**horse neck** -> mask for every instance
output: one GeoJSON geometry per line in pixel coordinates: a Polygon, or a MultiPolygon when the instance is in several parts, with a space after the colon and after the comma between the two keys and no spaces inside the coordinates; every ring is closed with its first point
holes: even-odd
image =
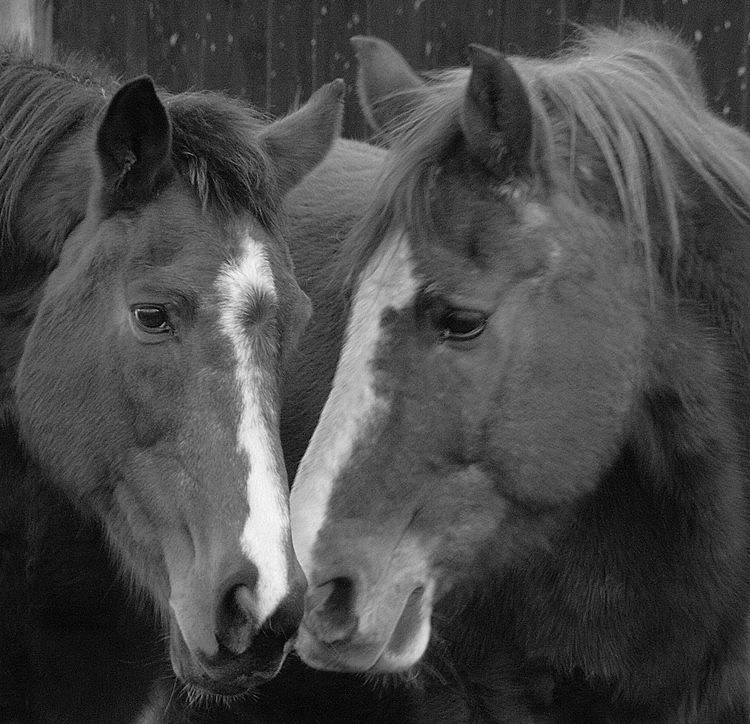
{"type": "Polygon", "coordinates": [[[66,137],[51,150],[38,165],[30,181],[22,190],[14,217],[12,244],[0,245],[0,337],[3,341],[0,351],[0,416],[12,412],[12,379],[21,356],[28,331],[33,322],[46,279],[57,264],[66,238],[85,215],[92,175],[89,131],[79,130],[66,137]]]}
{"type": "MultiPolygon", "coordinates": [[[[706,653],[715,657],[716,670],[732,665],[734,655],[714,633],[724,627],[740,649],[746,646],[740,600],[748,601],[748,586],[730,579],[746,581],[748,572],[743,553],[749,544],[743,526],[747,503],[744,481],[749,471],[711,461],[711,469],[658,482],[644,478],[639,452],[630,447],[622,455],[591,500],[585,501],[561,527],[550,548],[534,552],[519,565],[483,583],[485,589],[447,618],[448,626],[438,637],[445,642],[428,663],[440,673],[437,690],[445,701],[463,702],[471,712],[526,711],[522,702],[529,701],[552,714],[575,703],[584,710],[618,711],[616,701],[610,698],[614,682],[621,682],[623,702],[637,703],[640,692],[654,693],[659,685],[683,692],[686,701],[699,693],[689,675],[703,667],[706,653]],[[627,658],[634,647],[655,652],[638,676],[627,675],[627,658]],[[707,621],[706,630],[690,628],[693,619],[707,621]],[[685,661],[685,651],[694,651],[695,660],[685,661]],[[621,623],[614,629],[606,623],[614,619],[621,623]]],[[[663,703],[665,707],[685,705],[675,701],[663,703]]]]}
{"type": "Polygon", "coordinates": [[[436,636],[441,643],[430,662],[478,710],[506,711],[515,690],[542,704],[555,691],[555,702],[582,696],[594,706],[614,706],[607,687],[620,681],[624,701],[638,702],[638,691],[658,702],[658,686],[696,696],[699,683],[690,678],[712,655],[717,672],[736,663],[731,658],[747,645],[744,612],[750,599],[750,580],[746,552],[750,543],[746,522],[749,500],[750,460],[747,456],[747,410],[741,401],[749,395],[746,369],[742,392],[736,374],[745,364],[732,346],[706,337],[699,317],[676,332],[684,341],[665,362],[664,376],[643,393],[619,453],[592,493],[556,515],[550,526],[550,545],[529,551],[517,565],[485,573],[470,601],[449,602],[434,620],[448,624],[436,636]],[[633,650],[654,652],[638,673],[628,669],[633,650]],[[597,684],[583,686],[580,672],[597,684]],[[734,650],[726,646],[725,634],[733,642],[734,650]],[[724,351],[718,363],[716,349],[724,351]]]}

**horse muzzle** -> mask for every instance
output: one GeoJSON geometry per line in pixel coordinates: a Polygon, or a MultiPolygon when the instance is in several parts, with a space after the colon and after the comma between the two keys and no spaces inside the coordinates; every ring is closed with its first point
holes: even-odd
{"type": "Polygon", "coordinates": [[[403,540],[392,554],[381,559],[382,545],[366,538],[341,547],[331,558],[339,565],[319,569],[312,574],[310,587],[305,598],[305,614],[296,640],[296,649],[303,661],[312,667],[336,671],[386,673],[406,670],[419,661],[426,649],[430,638],[434,583],[428,574],[425,555],[416,547],[403,540]],[[385,567],[376,563],[378,559],[387,561],[385,567]],[[346,559],[340,554],[346,549],[346,559]]]}
{"type": "Polygon", "coordinates": [[[227,586],[216,605],[203,607],[194,589],[190,589],[191,596],[174,596],[170,601],[170,656],[174,672],[183,682],[216,695],[233,696],[253,689],[272,678],[278,673],[291,646],[290,641],[296,632],[302,617],[305,580],[299,569],[299,576],[294,579],[287,594],[269,617],[262,621],[257,618],[253,592],[249,586],[243,583],[227,586]]]}
{"type": "MultiPolygon", "coordinates": [[[[212,655],[188,650],[178,626],[170,626],[170,657],[175,673],[183,682],[201,690],[220,696],[233,696],[249,692],[277,675],[292,645],[291,641],[297,625],[285,614],[276,614],[255,631],[251,644],[241,653],[237,654],[220,644],[212,655]]],[[[297,614],[296,623],[301,618],[297,614]]]]}

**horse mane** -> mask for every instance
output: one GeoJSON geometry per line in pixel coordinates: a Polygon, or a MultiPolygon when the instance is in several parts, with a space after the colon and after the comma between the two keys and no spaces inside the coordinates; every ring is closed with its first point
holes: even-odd
{"type": "MultiPolygon", "coordinates": [[[[92,63],[73,56],[57,64],[40,63],[28,52],[12,46],[0,48],[0,168],[0,257],[8,264],[12,258],[24,257],[14,224],[21,195],[43,159],[63,140],[81,131],[81,153],[89,153],[94,164],[93,143],[95,122],[120,84],[113,76],[92,63]]],[[[201,205],[219,215],[227,217],[250,211],[264,224],[272,226],[280,199],[272,163],[264,147],[254,140],[267,121],[263,116],[240,101],[213,92],[189,92],[176,95],[160,94],[172,123],[172,160],[177,171],[193,189],[201,205]]],[[[72,226],[68,224],[54,233],[60,244],[72,226]]]]}
{"type": "MultiPolygon", "coordinates": [[[[707,200],[724,207],[734,219],[744,224],[750,220],[750,140],[743,132],[728,125],[707,108],[692,51],[669,31],[640,24],[629,24],[617,31],[602,28],[580,29],[576,41],[552,59],[508,58],[524,83],[531,102],[534,127],[532,156],[533,182],[575,197],[605,215],[616,214],[626,225],[635,248],[644,255],[652,283],[658,274],[666,276],[674,291],[697,286],[679,279],[684,230],[679,220],[692,205],[707,200]],[[654,233],[655,226],[667,233],[654,233]]],[[[352,232],[342,264],[353,282],[396,219],[407,225],[407,232],[431,230],[430,192],[433,174],[461,137],[460,116],[469,72],[467,68],[438,71],[416,92],[409,114],[384,132],[392,151],[382,173],[373,204],[352,232]]],[[[512,191],[522,180],[508,179],[497,183],[512,191]]]]}

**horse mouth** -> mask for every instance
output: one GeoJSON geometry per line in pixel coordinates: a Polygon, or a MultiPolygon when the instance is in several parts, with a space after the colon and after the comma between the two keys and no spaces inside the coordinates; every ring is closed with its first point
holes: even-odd
{"type": "Polygon", "coordinates": [[[401,656],[406,652],[421,624],[421,606],[425,590],[424,586],[419,586],[410,594],[384,651],[380,658],[384,656],[401,656]]]}
{"type": "Polygon", "coordinates": [[[419,586],[408,597],[390,633],[385,639],[375,636],[368,636],[365,632],[357,631],[348,639],[331,643],[321,641],[303,622],[298,632],[296,646],[297,653],[306,664],[314,668],[349,673],[390,674],[410,670],[421,658],[431,637],[430,607],[425,605],[425,587],[419,586]]]}
{"type": "Polygon", "coordinates": [[[266,662],[263,666],[249,672],[244,665],[240,671],[240,663],[211,668],[195,664],[187,667],[183,665],[174,668],[179,671],[178,677],[185,686],[189,701],[199,701],[205,699],[218,700],[226,703],[241,699],[248,695],[252,696],[254,692],[279,674],[287,656],[288,649],[286,646],[277,658],[266,662]]]}
{"type": "Polygon", "coordinates": [[[273,636],[266,636],[264,627],[251,646],[242,655],[236,655],[220,644],[218,653],[212,656],[207,656],[189,651],[180,634],[173,629],[170,639],[170,657],[173,669],[178,678],[186,687],[189,699],[216,698],[228,700],[240,698],[251,693],[275,677],[280,671],[293,644],[289,639],[273,636]]]}

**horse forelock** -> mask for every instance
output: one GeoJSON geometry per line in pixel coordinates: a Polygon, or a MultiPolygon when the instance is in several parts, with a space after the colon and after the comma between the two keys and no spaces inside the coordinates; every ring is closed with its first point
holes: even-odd
{"type": "MultiPolygon", "coordinates": [[[[605,29],[581,30],[576,42],[553,59],[508,58],[526,86],[532,107],[534,128],[531,164],[535,181],[551,192],[560,192],[602,214],[602,193],[613,197],[619,209],[607,209],[624,223],[636,250],[643,255],[653,284],[660,273],[676,292],[683,241],[681,222],[686,208],[711,200],[724,206],[740,223],[750,223],[750,139],[715,116],[706,106],[693,55],[683,43],[667,31],[633,23],[617,32],[605,29]]],[[[353,230],[344,263],[351,272],[353,282],[390,228],[405,225],[415,238],[429,238],[432,224],[430,184],[433,173],[460,137],[460,114],[470,70],[455,69],[434,73],[431,80],[417,91],[409,113],[385,132],[391,150],[370,208],[353,230]]],[[[515,179],[497,180],[497,184],[512,186],[515,179]]]]}
{"type": "Polygon", "coordinates": [[[225,217],[240,216],[250,211],[267,227],[273,227],[275,212],[281,200],[272,160],[263,146],[254,140],[267,121],[264,117],[240,101],[212,92],[191,92],[165,98],[168,114],[172,123],[172,157],[177,169],[195,191],[202,205],[225,217]]]}

